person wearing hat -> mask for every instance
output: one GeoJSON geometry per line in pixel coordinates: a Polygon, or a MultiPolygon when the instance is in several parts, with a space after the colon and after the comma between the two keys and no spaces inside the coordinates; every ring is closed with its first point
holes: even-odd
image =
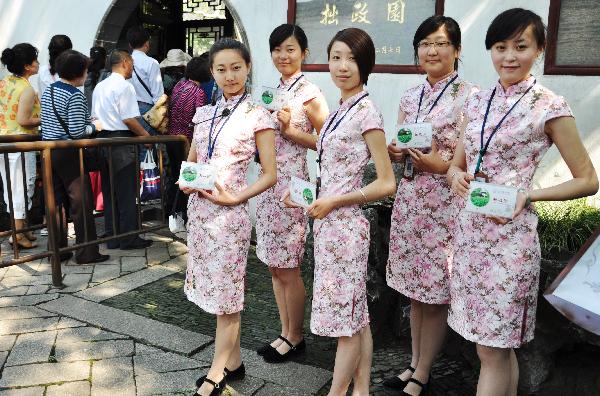
{"type": "Polygon", "coordinates": [[[180,49],[172,49],[168,51],[167,56],[159,65],[161,69],[163,81],[163,85],[165,93],[170,96],[177,82],[184,77],[185,69],[187,64],[192,58],[192,57],[180,49]]]}

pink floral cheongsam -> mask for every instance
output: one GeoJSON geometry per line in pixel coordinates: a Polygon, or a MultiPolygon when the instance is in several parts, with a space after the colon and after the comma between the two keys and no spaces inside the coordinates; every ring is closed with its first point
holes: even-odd
{"type": "MultiPolygon", "coordinates": [[[[245,269],[250,240],[251,228],[247,202],[236,206],[223,206],[214,204],[197,194],[191,194],[188,205],[188,264],[184,289],[188,299],[207,312],[214,314],[229,314],[243,310],[245,269]]],[[[233,112],[218,136],[212,158],[208,160],[207,152],[211,120],[215,110],[215,106],[206,106],[198,108],[192,122],[196,124],[193,139],[196,145],[197,161],[211,163],[217,170],[217,181],[227,190],[235,193],[247,187],[247,170],[256,150],[255,133],[267,129],[275,129],[276,126],[267,110],[252,103],[249,94],[240,103],[237,109],[233,112]]],[[[236,96],[227,100],[223,97],[217,102],[219,116],[226,107],[232,110],[242,96],[236,96]]],[[[217,117],[213,131],[213,140],[226,117],[217,117]]]]}
{"type": "MultiPolygon", "coordinates": [[[[452,237],[456,212],[452,204],[455,197],[447,183],[445,175],[428,173],[416,170],[413,180],[403,178],[399,184],[391,218],[390,247],[387,271],[387,284],[391,287],[412,299],[429,304],[448,304],[450,299],[448,272],[452,257],[452,237]]],[[[473,85],[459,78],[456,72],[431,86],[427,81],[408,90],[401,99],[400,109],[406,116],[404,123],[414,123],[419,112],[419,122],[431,122],[433,129],[433,139],[443,160],[448,161],[452,159],[460,134],[460,128],[465,119],[463,111],[465,100],[477,90],[473,85]],[[422,91],[424,97],[419,111],[419,102],[422,91]],[[432,108],[433,104],[439,96],[437,104],[432,108]]]]}
{"type": "MultiPolygon", "coordinates": [[[[541,256],[537,230],[537,216],[531,207],[527,208],[515,218],[504,225],[495,224],[489,217],[465,211],[463,202],[457,221],[453,266],[450,280],[451,302],[448,320],[449,325],[464,338],[481,345],[503,348],[518,347],[533,338],[534,332],[541,256]]],[[[533,85],[532,89],[527,93],[505,120],[491,141],[481,169],[488,176],[491,183],[528,189],[532,188],[532,179],[540,161],[552,143],[544,131],[546,122],[559,117],[572,117],[572,113],[564,98],[553,93],[531,77],[504,90],[497,82],[484,133],[484,142],[512,105],[533,85]]],[[[493,89],[478,92],[468,100],[465,111],[468,121],[464,142],[468,169],[472,174],[480,148],[480,136],[484,115],[493,89]]]]}
{"type": "MultiPolygon", "coordinates": [[[[257,246],[256,251],[258,258],[272,267],[285,268],[294,268],[299,266],[304,254],[304,247],[306,238],[307,218],[302,208],[286,208],[280,200],[284,192],[289,187],[291,175],[308,181],[308,172],[306,160],[306,148],[286,138],[277,129],[276,136],[276,151],[278,179],[277,184],[273,187],[259,195],[257,199],[256,220],[257,246]]],[[[314,128],[304,110],[304,104],[318,97],[324,98],[318,87],[306,79],[300,72],[280,84],[281,89],[289,90],[293,97],[289,104],[291,112],[291,124],[303,133],[312,134],[314,128]]],[[[275,123],[279,125],[275,111],[272,116],[275,123]]]]}
{"type": "MultiPolygon", "coordinates": [[[[351,336],[369,324],[369,319],[366,290],[366,278],[370,236],[370,227],[358,204],[334,209],[323,219],[314,221],[314,250],[315,262],[311,324],[312,332],[319,335],[334,337],[351,336]]],[[[318,153],[323,148],[321,168],[321,189],[319,197],[336,196],[358,190],[361,186],[364,170],[370,158],[370,153],[362,133],[375,129],[383,129],[383,117],[368,96],[364,98],[347,113],[348,109],[367,92],[362,91],[343,102],[337,112],[330,114],[322,130],[323,139],[319,139],[317,146],[318,153]],[[326,133],[326,128],[335,115],[338,115],[326,133]],[[335,130],[333,128],[337,121],[346,114],[335,130]]]]}

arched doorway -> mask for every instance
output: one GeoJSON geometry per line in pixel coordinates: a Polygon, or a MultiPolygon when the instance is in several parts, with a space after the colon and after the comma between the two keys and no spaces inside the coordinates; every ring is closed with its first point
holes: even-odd
{"type": "Polygon", "coordinates": [[[136,25],[143,25],[151,34],[151,49],[149,55],[154,57],[160,61],[165,57],[168,50],[174,48],[182,49],[194,57],[208,50],[215,41],[222,37],[233,37],[241,41],[246,42],[244,33],[238,19],[227,0],[114,0],[113,4],[109,7],[97,32],[95,45],[103,46],[109,50],[115,48],[129,48],[125,37],[128,27],[136,25]]]}

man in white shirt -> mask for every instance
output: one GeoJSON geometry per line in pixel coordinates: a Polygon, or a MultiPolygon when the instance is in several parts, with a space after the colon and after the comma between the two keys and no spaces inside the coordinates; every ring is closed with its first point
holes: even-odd
{"type": "MultiPolygon", "coordinates": [[[[133,86],[126,81],[133,73],[133,60],[126,50],[113,50],[109,56],[109,63],[112,69],[111,75],[104,80],[98,83],[93,93],[92,116],[99,120],[104,130],[97,135],[101,138],[109,138],[143,136],[150,136],[137,119],[140,115],[133,86]]],[[[135,156],[134,146],[112,146],[110,157],[108,148],[103,148],[103,160],[101,164],[101,171],[102,187],[105,210],[105,231],[109,236],[113,235],[113,230],[120,234],[138,229],[136,202],[137,194],[135,156]],[[114,207],[116,224],[113,224],[113,210],[109,168],[109,157],[112,158],[113,183],[115,200],[114,207]]],[[[121,238],[107,243],[107,248],[135,249],[149,247],[153,242],[135,235],[121,238]]]]}

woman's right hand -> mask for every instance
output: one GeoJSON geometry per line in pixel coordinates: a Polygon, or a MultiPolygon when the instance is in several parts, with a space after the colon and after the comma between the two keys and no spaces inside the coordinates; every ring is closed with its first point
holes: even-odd
{"type": "Polygon", "coordinates": [[[388,153],[392,162],[402,162],[406,153],[405,149],[398,148],[396,145],[396,139],[392,139],[391,143],[387,146],[388,153]]]}
{"type": "Polygon", "coordinates": [[[91,122],[94,124],[96,131],[97,132],[101,132],[102,130],[102,124],[99,119],[95,119],[91,122]]]}
{"type": "Polygon", "coordinates": [[[469,189],[469,184],[471,180],[474,180],[474,176],[463,171],[458,171],[452,175],[451,188],[454,192],[463,198],[467,198],[469,189]]]}
{"type": "Polygon", "coordinates": [[[287,208],[301,208],[303,207],[299,205],[291,200],[290,192],[288,187],[284,192],[280,200],[287,208]]]}

